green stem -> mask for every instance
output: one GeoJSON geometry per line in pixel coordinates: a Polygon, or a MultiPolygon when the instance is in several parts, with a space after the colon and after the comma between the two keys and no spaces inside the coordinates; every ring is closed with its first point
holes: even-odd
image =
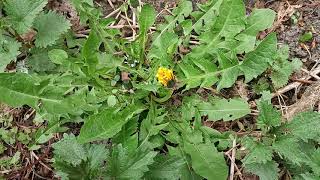
{"type": "Polygon", "coordinates": [[[169,93],[165,94],[167,95],[161,98],[159,98],[153,95],[154,94],[151,95],[152,99],[153,100],[158,103],[163,103],[169,100],[171,97],[173,93],[173,90],[170,90],[169,93]]]}

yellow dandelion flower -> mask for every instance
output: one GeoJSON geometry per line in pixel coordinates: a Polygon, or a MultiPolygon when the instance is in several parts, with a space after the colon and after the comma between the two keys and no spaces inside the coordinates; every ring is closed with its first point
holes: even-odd
{"type": "Polygon", "coordinates": [[[173,80],[175,79],[173,78],[175,78],[172,70],[171,69],[163,68],[165,67],[160,67],[157,72],[157,75],[156,76],[159,82],[163,85],[167,87],[169,82],[173,80]]]}

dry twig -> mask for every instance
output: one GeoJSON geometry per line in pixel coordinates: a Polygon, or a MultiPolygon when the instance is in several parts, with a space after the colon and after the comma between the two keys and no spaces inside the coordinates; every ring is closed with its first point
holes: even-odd
{"type": "Polygon", "coordinates": [[[287,120],[291,120],[296,114],[307,111],[313,108],[320,100],[320,82],[317,82],[308,87],[304,94],[302,96],[300,100],[299,100],[294,104],[289,107],[288,106],[287,114],[286,112],[285,117],[287,120]]]}
{"type": "Polygon", "coordinates": [[[229,180],[233,180],[234,178],[234,173],[235,161],[236,147],[235,149],[236,145],[236,139],[234,139],[233,142],[233,147],[231,157],[230,173],[229,180]]]}
{"type": "MultiPolygon", "coordinates": [[[[284,93],[296,88],[297,88],[304,83],[298,82],[294,82],[278,90],[277,92],[272,94],[273,97],[277,96],[284,93]]],[[[312,72],[311,71],[307,77],[300,79],[302,81],[306,80],[310,80],[313,76],[311,75],[316,75],[320,73],[320,66],[316,67],[312,72]]]]}

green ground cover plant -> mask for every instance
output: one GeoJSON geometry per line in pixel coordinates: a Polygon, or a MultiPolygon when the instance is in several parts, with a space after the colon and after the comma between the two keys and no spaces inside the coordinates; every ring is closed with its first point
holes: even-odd
{"type": "MultiPolygon", "coordinates": [[[[271,27],[277,14],[269,9],[255,9],[247,16],[243,0],[210,0],[205,4],[198,4],[198,10],[194,10],[191,1],[182,1],[162,23],[156,23],[156,12],[152,6],[147,4],[138,7],[139,34],[133,41],[126,40],[118,29],[106,28],[116,20],[102,17],[102,12],[89,0],[71,0],[81,19],[82,24],[89,27],[88,37],[76,37],[71,28],[72,24],[63,15],[45,8],[48,0],[6,0],[0,4],[4,13],[0,17],[0,102],[15,107],[27,105],[36,111],[35,122],[48,124],[32,132],[18,132],[7,117],[2,117],[0,132],[0,153],[6,152],[4,144],[13,144],[17,139],[35,151],[57,133],[63,133],[63,138],[52,145],[54,157],[51,162],[57,176],[66,179],[195,179],[224,180],[228,178],[230,161],[224,153],[233,148],[234,140],[238,147],[236,161],[243,164],[245,171],[258,175],[261,180],[279,179],[279,168],[284,168],[296,179],[320,179],[319,123],[320,115],[316,112],[306,112],[299,115],[289,122],[282,119],[280,112],[272,105],[269,91],[285,86],[291,74],[302,66],[299,59],[289,60],[288,47],[278,47],[276,33],[271,33],[262,39],[257,39],[258,33],[271,27]],[[245,84],[256,83],[267,77],[267,88],[256,87],[256,93],[260,98],[256,101],[259,113],[254,126],[246,129],[247,134],[239,136],[235,131],[221,132],[205,125],[205,122],[229,122],[250,116],[252,108],[246,100],[239,97],[226,98],[218,95],[205,95],[196,93],[197,89],[213,90],[219,91],[233,87],[238,78],[244,78],[245,84]],[[35,30],[36,34],[33,41],[24,40],[24,34],[35,30]],[[81,128],[77,134],[70,131],[69,123],[76,124],[81,128]],[[8,64],[15,64],[15,72],[8,72],[8,64]],[[182,46],[190,50],[186,53],[181,53],[178,49],[182,46]],[[151,26],[156,26],[156,31],[150,33],[151,26]],[[180,98],[180,103],[173,103],[174,98],[180,98]],[[190,40],[197,40],[197,44],[192,44],[190,40]],[[18,137],[12,139],[12,132],[18,137]]],[[[0,168],[6,169],[17,164],[18,154],[13,157],[0,158],[0,168]]]]}

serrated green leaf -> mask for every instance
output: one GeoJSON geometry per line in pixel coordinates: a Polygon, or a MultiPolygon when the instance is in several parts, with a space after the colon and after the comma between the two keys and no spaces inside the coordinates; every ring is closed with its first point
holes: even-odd
{"type": "Polygon", "coordinates": [[[279,169],[278,168],[278,164],[273,161],[269,161],[265,163],[254,163],[246,165],[245,168],[247,171],[253,174],[255,174],[259,176],[260,180],[278,180],[278,173],[279,169]]]}
{"type": "Polygon", "coordinates": [[[144,110],[146,108],[142,105],[137,103],[127,107],[123,110],[122,111],[118,111],[114,108],[112,108],[106,109],[99,113],[88,117],[85,121],[85,122],[81,129],[79,137],[79,141],[82,143],[90,142],[100,140],[107,139],[112,137],[121,131],[122,126],[126,124],[134,115],[138,114],[144,110]]]}
{"type": "Polygon", "coordinates": [[[214,17],[216,17],[218,13],[220,6],[223,1],[224,0],[219,0],[217,1],[211,1],[210,4],[206,5],[201,5],[201,9],[205,9],[204,8],[203,6],[208,6],[210,7],[206,7],[204,12],[200,11],[198,12],[196,17],[194,16],[196,19],[195,23],[192,25],[192,29],[194,29],[197,34],[200,34],[201,32],[202,31],[208,27],[210,27],[214,22],[214,17]]]}
{"type": "Polygon", "coordinates": [[[228,169],[222,153],[218,152],[214,146],[213,144],[197,144],[197,145],[186,143],[184,147],[184,149],[191,157],[192,163],[192,167],[196,173],[209,180],[224,180],[227,178],[228,174],[228,169]]]}
{"type": "Polygon", "coordinates": [[[245,165],[250,164],[258,163],[259,164],[263,164],[268,162],[272,160],[273,153],[271,148],[268,146],[259,142],[256,142],[251,139],[247,139],[245,142],[245,147],[250,151],[242,161],[245,165]]]}
{"type": "Polygon", "coordinates": [[[47,112],[55,114],[56,113],[64,113],[71,112],[74,108],[71,103],[67,99],[63,99],[63,92],[58,87],[52,86],[44,91],[48,82],[46,81],[39,82],[39,80],[27,74],[17,73],[0,73],[0,90],[3,94],[0,98],[0,102],[2,102],[15,107],[21,106],[26,104],[36,109],[39,109],[38,105],[41,101],[41,105],[47,112]]]}
{"type": "Polygon", "coordinates": [[[51,61],[50,60],[48,56],[48,51],[36,48],[31,50],[32,55],[27,59],[27,65],[28,69],[32,72],[46,72],[54,70],[56,67],[56,65],[51,61]]]}
{"type": "Polygon", "coordinates": [[[243,62],[238,62],[237,58],[233,57],[229,58],[219,52],[219,70],[216,66],[211,60],[203,59],[197,59],[198,56],[193,53],[185,58],[182,63],[179,64],[179,66],[182,71],[184,76],[180,79],[187,85],[186,90],[200,86],[203,87],[209,87],[214,84],[218,82],[218,89],[226,88],[230,87],[234,84],[236,80],[239,75],[244,74],[247,83],[264,72],[270,65],[273,61],[273,58],[276,51],[277,45],[277,40],[275,34],[270,34],[257,46],[255,50],[247,54],[243,62]],[[218,75],[221,75],[221,79],[219,79],[218,75]]]}
{"type": "Polygon", "coordinates": [[[255,50],[247,54],[246,54],[245,58],[243,62],[239,67],[243,73],[245,77],[245,83],[249,82],[264,72],[269,66],[273,61],[274,56],[276,52],[277,46],[277,39],[275,33],[271,33],[273,34],[268,35],[258,46],[255,50]]]}
{"type": "Polygon", "coordinates": [[[320,114],[316,112],[304,112],[294,117],[292,121],[283,126],[283,132],[286,132],[292,135],[296,138],[297,138],[301,139],[305,141],[312,140],[317,140],[320,135],[320,130],[319,132],[320,124],[320,114]]]}
{"type": "Polygon", "coordinates": [[[104,164],[104,162],[107,158],[108,153],[107,149],[106,149],[104,144],[90,144],[89,147],[86,147],[87,151],[87,159],[89,163],[91,172],[92,171],[96,171],[100,169],[104,164]]]}
{"type": "Polygon", "coordinates": [[[43,9],[46,5],[47,4],[47,0],[6,0],[4,4],[5,5],[4,9],[6,12],[10,21],[11,22],[14,29],[20,34],[26,33],[31,27],[36,17],[43,9]]]}
{"type": "Polygon", "coordinates": [[[236,39],[240,41],[236,48],[236,52],[239,53],[248,52],[253,51],[256,40],[256,36],[259,32],[271,27],[274,21],[276,13],[273,10],[269,9],[254,9],[252,13],[250,15],[246,20],[247,21],[246,28],[245,30],[235,37],[236,39]]]}
{"type": "Polygon", "coordinates": [[[297,177],[293,180],[320,180],[320,176],[316,176],[316,175],[309,173],[304,173],[306,174],[301,174],[300,177],[297,177]]]}
{"type": "Polygon", "coordinates": [[[315,174],[319,176],[320,178],[320,148],[317,149],[317,150],[312,153],[311,157],[311,161],[307,163],[312,169],[314,173],[315,174]]]}
{"type": "Polygon", "coordinates": [[[219,100],[214,100],[211,102],[207,102],[201,103],[197,106],[199,110],[202,115],[208,115],[208,120],[215,121],[223,119],[225,121],[227,121],[237,119],[242,117],[250,113],[250,108],[248,104],[248,103],[243,100],[239,99],[229,99],[231,100],[223,99],[217,99],[219,100]]]}
{"type": "Polygon", "coordinates": [[[170,180],[179,179],[181,175],[180,172],[180,170],[186,162],[185,161],[185,160],[179,157],[171,156],[165,155],[167,156],[162,155],[159,155],[155,157],[155,162],[151,165],[149,167],[150,170],[146,173],[144,177],[145,179],[154,180],[170,180]]]}
{"type": "Polygon", "coordinates": [[[274,86],[277,89],[282,87],[288,83],[289,77],[293,71],[289,62],[287,62],[282,64],[283,66],[284,67],[274,66],[273,67],[274,69],[271,75],[271,79],[274,86]]]}
{"type": "Polygon", "coordinates": [[[203,58],[207,54],[211,54],[217,52],[218,48],[224,48],[224,42],[223,38],[227,39],[232,38],[241,31],[245,29],[245,20],[244,22],[245,14],[245,6],[243,0],[224,0],[220,6],[218,16],[215,21],[210,30],[205,32],[206,33],[201,34],[200,38],[199,38],[201,42],[206,43],[195,48],[194,48],[192,52],[194,57],[203,58]]]}
{"type": "Polygon", "coordinates": [[[132,179],[137,180],[142,178],[145,172],[149,171],[148,165],[150,165],[154,162],[153,158],[157,155],[157,153],[153,151],[144,151],[138,150],[132,153],[128,153],[128,150],[122,147],[121,143],[120,145],[114,147],[110,156],[108,160],[108,168],[106,173],[105,176],[107,179],[132,179]]]}
{"type": "Polygon", "coordinates": [[[216,20],[214,25],[212,26],[214,35],[214,39],[216,39],[222,37],[232,37],[241,31],[245,28],[243,19],[245,15],[245,7],[243,1],[239,0],[224,0],[221,5],[221,6],[219,10],[219,18],[216,20]]]}
{"type": "Polygon", "coordinates": [[[139,39],[140,53],[139,51],[140,60],[143,60],[145,56],[145,50],[148,37],[147,33],[149,29],[154,23],[156,19],[156,13],[155,9],[151,6],[147,4],[143,6],[139,15],[139,28],[140,32],[139,33],[139,39]]]}
{"type": "Polygon", "coordinates": [[[86,160],[87,156],[86,155],[86,151],[84,147],[80,144],[79,145],[76,138],[72,133],[71,135],[65,134],[64,133],[64,138],[53,145],[54,150],[55,158],[58,158],[68,163],[70,163],[75,166],[80,164],[81,162],[86,160]]]}
{"type": "Polygon", "coordinates": [[[71,26],[70,22],[63,16],[56,13],[52,11],[47,12],[49,13],[42,13],[35,19],[34,26],[37,31],[36,39],[35,43],[36,47],[39,47],[44,48],[48,46],[52,45],[59,39],[62,34],[67,32],[67,31],[71,26]]]}
{"type": "Polygon", "coordinates": [[[237,78],[241,73],[239,68],[238,67],[238,63],[239,65],[238,59],[233,51],[230,57],[229,57],[224,53],[220,51],[219,50],[218,55],[219,68],[222,69],[221,76],[221,78],[217,86],[218,91],[219,90],[230,87],[236,82],[237,78]]]}
{"type": "Polygon", "coordinates": [[[272,148],[278,153],[282,156],[286,158],[288,160],[294,163],[294,164],[301,165],[301,163],[308,161],[308,157],[307,156],[300,148],[301,148],[295,139],[291,138],[280,137],[272,144],[272,148]],[[291,148],[288,148],[289,147],[291,148]]]}
{"type": "Polygon", "coordinates": [[[74,135],[67,135],[65,134],[63,139],[53,145],[54,151],[54,161],[53,166],[55,169],[57,175],[64,179],[78,179],[82,180],[89,179],[99,179],[104,168],[104,162],[108,156],[108,151],[103,144],[97,145],[99,144],[89,144],[83,145],[78,143],[74,135]]]}
{"type": "Polygon", "coordinates": [[[186,86],[185,90],[188,90],[199,86],[202,87],[209,87],[211,86],[218,81],[217,72],[217,68],[215,64],[210,60],[204,59],[197,59],[186,57],[183,61],[183,63],[180,63],[179,66],[185,77],[181,80],[186,83],[186,86]]]}
{"type": "Polygon", "coordinates": [[[252,36],[256,36],[257,33],[271,27],[274,21],[276,14],[273,10],[269,9],[254,9],[253,11],[247,19],[246,29],[240,34],[244,34],[252,36]]]}
{"type": "Polygon", "coordinates": [[[149,111],[146,120],[145,118],[141,124],[140,130],[139,137],[142,141],[149,137],[156,135],[169,124],[167,123],[163,123],[166,113],[163,112],[163,109],[157,109],[155,104],[153,101],[150,105],[149,111]]]}
{"type": "Polygon", "coordinates": [[[272,68],[271,79],[273,84],[275,88],[280,88],[287,84],[290,76],[294,71],[298,70],[302,66],[302,62],[298,59],[293,59],[291,63],[288,59],[289,57],[289,47],[287,46],[284,47],[278,50],[277,56],[273,65],[272,64],[272,68]]]}
{"type": "Polygon", "coordinates": [[[272,104],[267,101],[263,100],[261,101],[259,101],[258,104],[259,115],[257,120],[257,124],[260,129],[262,129],[267,130],[272,127],[276,127],[280,125],[281,123],[281,116],[280,112],[275,109],[272,104]]]}
{"type": "MultiPolygon", "coordinates": [[[[14,40],[10,40],[2,39],[0,41],[0,58],[1,56],[0,65],[0,73],[3,72],[7,65],[8,64],[13,60],[16,60],[17,57],[20,53],[19,48],[20,50],[21,44],[21,43],[14,40]]],[[[0,37],[1,39],[1,35],[0,37]]]]}

